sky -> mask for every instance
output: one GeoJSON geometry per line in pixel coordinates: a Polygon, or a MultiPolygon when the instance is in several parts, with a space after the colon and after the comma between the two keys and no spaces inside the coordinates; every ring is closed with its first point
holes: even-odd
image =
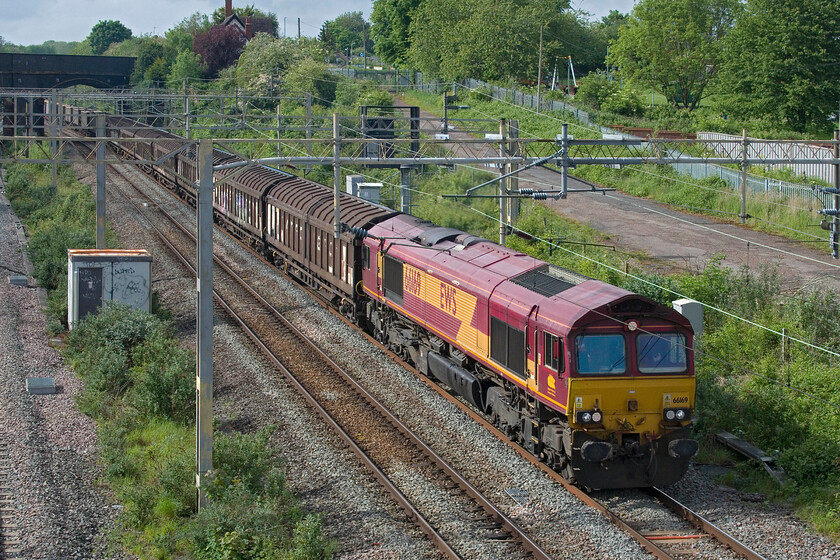
{"type": "MultiPolygon", "coordinates": [[[[0,37],[9,42],[21,45],[40,44],[48,40],[65,41],[81,41],[89,34],[92,27],[100,20],[118,20],[128,27],[134,35],[153,34],[161,35],[186,17],[198,12],[208,14],[224,4],[223,0],[0,0],[3,16],[0,37]]],[[[297,36],[297,19],[301,19],[301,35],[316,36],[324,22],[350,11],[362,11],[365,18],[369,19],[373,0],[234,0],[234,6],[253,3],[260,10],[275,13],[278,17],[281,36],[284,31],[290,36],[297,36]]],[[[613,9],[626,13],[632,10],[634,0],[571,0],[572,7],[590,12],[596,21],[613,9]]]]}

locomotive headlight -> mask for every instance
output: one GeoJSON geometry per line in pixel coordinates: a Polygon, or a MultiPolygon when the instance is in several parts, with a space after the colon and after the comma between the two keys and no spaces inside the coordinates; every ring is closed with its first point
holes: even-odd
{"type": "Polygon", "coordinates": [[[591,418],[592,422],[599,423],[602,421],[602,413],[599,411],[595,411],[591,414],[591,418]]]}
{"type": "Polygon", "coordinates": [[[592,421],[592,414],[589,412],[583,412],[581,415],[581,421],[584,423],[588,423],[592,421]]]}
{"type": "Polygon", "coordinates": [[[663,411],[664,420],[667,422],[681,422],[687,420],[691,417],[691,409],[685,408],[668,408],[663,411]]]}

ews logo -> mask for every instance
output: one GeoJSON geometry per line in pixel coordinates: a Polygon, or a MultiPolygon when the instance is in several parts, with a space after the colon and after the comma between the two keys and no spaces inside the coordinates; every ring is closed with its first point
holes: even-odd
{"type": "Polygon", "coordinates": [[[456,295],[456,288],[441,283],[440,288],[440,308],[445,311],[454,316],[457,312],[456,295]]]}
{"type": "Polygon", "coordinates": [[[419,296],[421,291],[422,280],[420,271],[409,267],[405,267],[404,280],[404,290],[411,294],[419,296]]]}

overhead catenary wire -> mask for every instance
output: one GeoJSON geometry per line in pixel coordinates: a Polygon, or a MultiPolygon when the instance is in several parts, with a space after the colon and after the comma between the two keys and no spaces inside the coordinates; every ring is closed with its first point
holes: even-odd
{"type": "MultiPolygon", "coordinates": [[[[708,304],[700,302],[703,306],[731,317],[745,322],[751,325],[768,331],[781,336],[786,336],[791,340],[817,350],[836,356],[840,356],[837,352],[833,351],[794,337],[790,337],[768,327],[708,304]]],[[[686,297],[685,295],[640,277],[631,274],[571,250],[557,245],[533,235],[529,234],[536,239],[544,243],[554,246],[559,249],[630,277],[673,294],[680,297],[686,297]]],[[[751,243],[754,245],[798,257],[829,265],[835,268],[840,268],[840,266],[835,265],[807,257],[791,252],[771,247],[758,243],[751,243]]],[[[749,242],[745,239],[731,234],[723,233],[703,225],[691,224],[741,241],[749,242]]],[[[688,221],[652,209],[645,208],[656,213],[689,223],[688,221]]],[[[498,222],[497,219],[475,209],[473,211],[498,222]]],[[[413,192],[417,192],[425,195],[429,194],[415,189],[408,189],[413,192]]]]}

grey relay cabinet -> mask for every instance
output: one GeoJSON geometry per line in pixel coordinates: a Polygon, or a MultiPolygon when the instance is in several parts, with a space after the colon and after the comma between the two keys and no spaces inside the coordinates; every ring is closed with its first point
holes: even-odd
{"type": "Polygon", "coordinates": [[[93,249],[89,250],[71,249],[68,253],[68,323],[71,329],[88,314],[96,311],[105,302],[112,301],[126,304],[132,308],[151,312],[151,255],[145,250],[107,250],[93,249]]]}

